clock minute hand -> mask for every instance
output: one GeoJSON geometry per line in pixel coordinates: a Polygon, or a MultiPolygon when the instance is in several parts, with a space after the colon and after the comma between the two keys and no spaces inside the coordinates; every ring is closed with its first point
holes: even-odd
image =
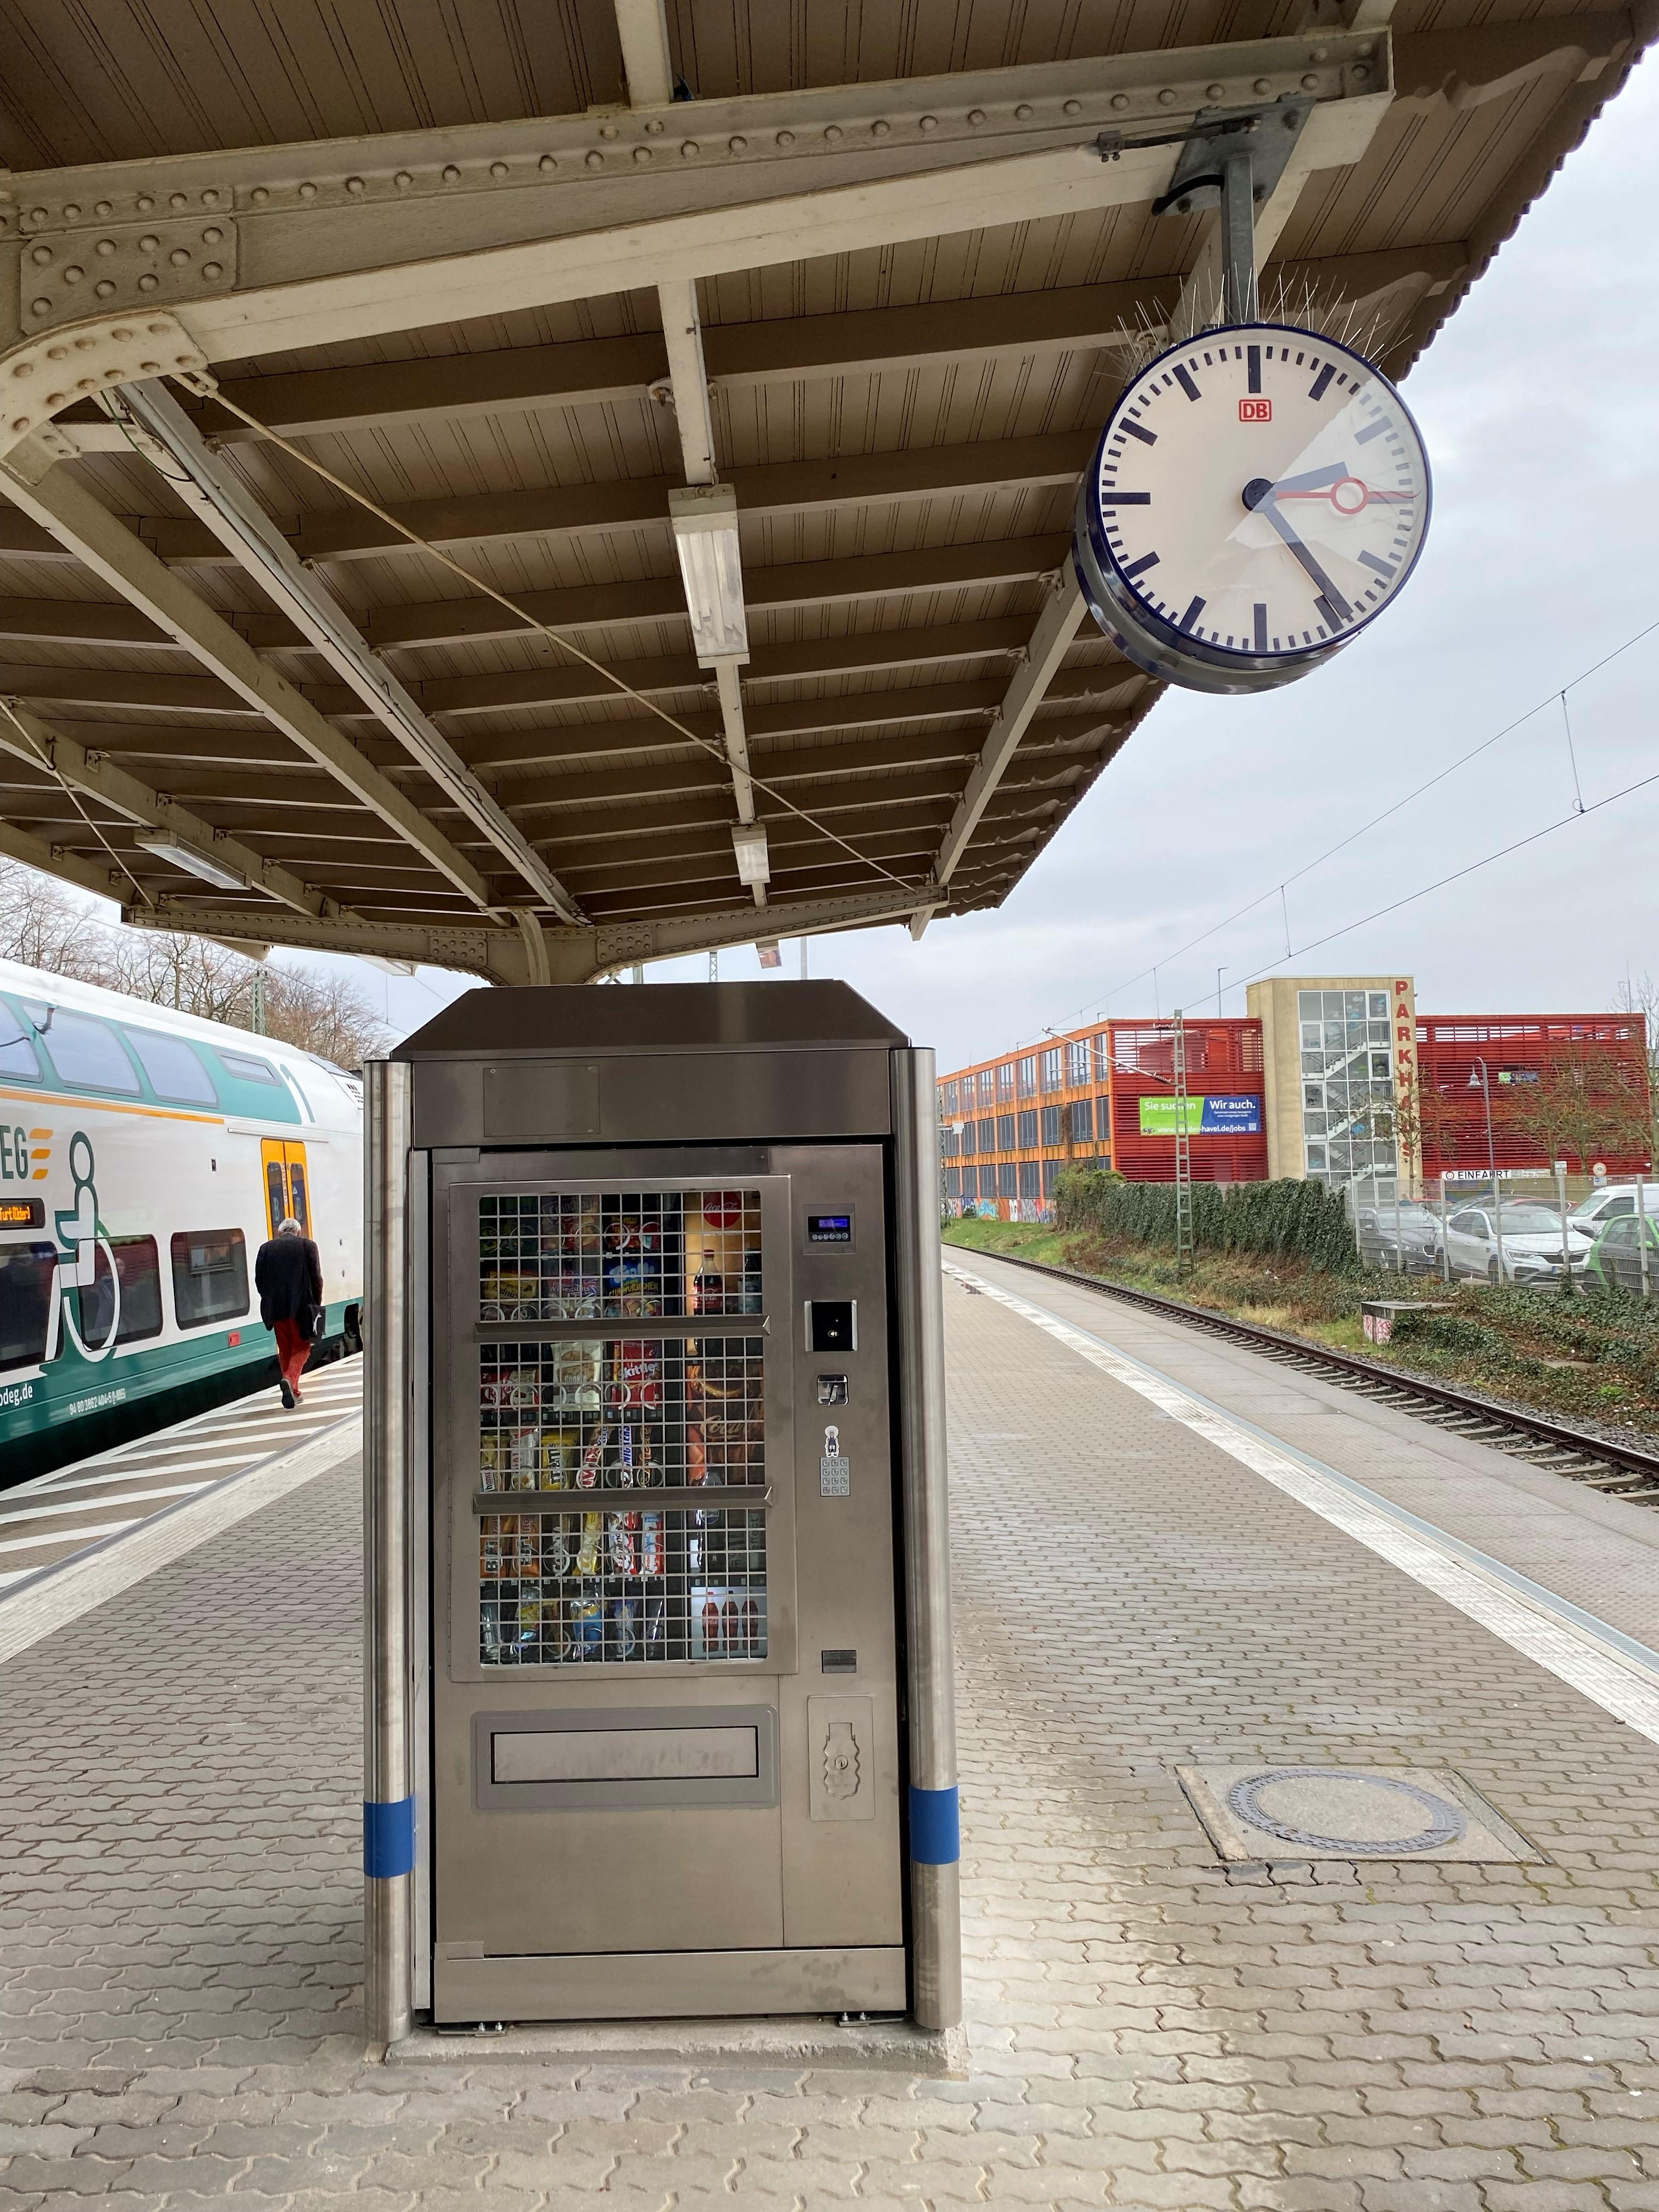
{"type": "Polygon", "coordinates": [[[1289,521],[1278,509],[1273,495],[1279,487],[1269,486],[1251,502],[1255,511],[1264,514],[1318,589],[1339,624],[1351,619],[1352,611],[1289,521]]]}

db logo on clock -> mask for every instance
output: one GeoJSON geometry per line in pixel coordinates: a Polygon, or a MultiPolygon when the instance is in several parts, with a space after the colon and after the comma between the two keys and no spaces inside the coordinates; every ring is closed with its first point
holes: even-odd
{"type": "Polygon", "coordinates": [[[1267,422],[1272,420],[1273,404],[1270,398],[1244,398],[1238,400],[1238,418],[1241,422],[1267,422]]]}

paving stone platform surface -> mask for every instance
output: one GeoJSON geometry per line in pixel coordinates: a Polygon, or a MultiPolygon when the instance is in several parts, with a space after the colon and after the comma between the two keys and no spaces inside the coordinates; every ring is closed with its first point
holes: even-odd
{"type": "MultiPolygon", "coordinates": [[[[1305,2212],[1659,2212],[1659,1749],[1018,1315],[952,1286],[948,1290],[971,2075],[951,2081],[830,2067],[493,2062],[380,2067],[364,2063],[359,2029],[359,1493],[347,1463],[0,1667],[0,2203],[9,2212],[359,2206],[367,2212],[599,2204],[629,2208],[1010,2205],[1305,2212]],[[1369,1863],[1223,1869],[1175,1778],[1177,1765],[1261,1762],[1455,1770],[1548,1857],[1529,1865],[1369,1863]]],[[[1273,1425],[1267,1387],[1252,1389],[1249,1418],[1273,1425]]]]}

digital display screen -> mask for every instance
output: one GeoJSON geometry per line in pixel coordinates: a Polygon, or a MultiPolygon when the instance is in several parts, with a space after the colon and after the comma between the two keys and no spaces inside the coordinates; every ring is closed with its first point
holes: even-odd
{"type": "Polygon", "coordinates": [[[44,1203],[40,1198],[23,1199],[0,1199],[0,1228],[42,1227],[45,1219],[44,1203]]]}
{"type": "Polygon", "coordinates": [[[853,1216],[848,1212],[836,1213],[810,1213],[807,1217],[807,1243],[811,1245],[834,1245],[850,1246],[853,1242],[853,1216]]]}

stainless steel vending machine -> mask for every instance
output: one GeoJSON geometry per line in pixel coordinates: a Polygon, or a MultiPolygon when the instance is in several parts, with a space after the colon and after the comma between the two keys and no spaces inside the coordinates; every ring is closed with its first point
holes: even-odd
{"type": "Polygon", "coordinates": [[[472,991],[368,1072],[368,1775],[365,1815],[370,2033],[389,2043],[422,2010],[439,2023],[873,2013],[956,2026],[960,1981],[933,1063],[845,986],[826,982],[472,991]]]}

